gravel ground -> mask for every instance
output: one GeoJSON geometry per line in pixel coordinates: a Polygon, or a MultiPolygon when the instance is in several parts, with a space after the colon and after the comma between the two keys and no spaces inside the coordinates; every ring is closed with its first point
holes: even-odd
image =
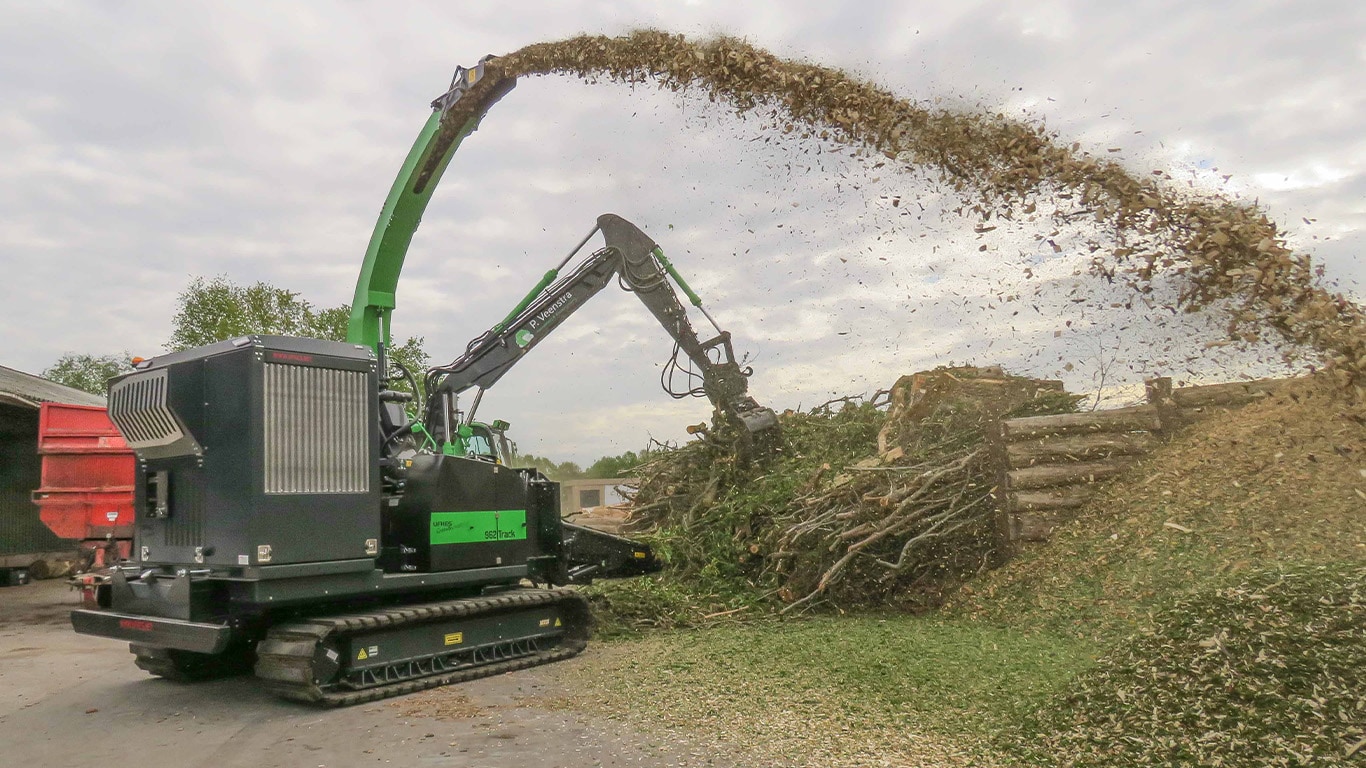
{"type": "MultiPolygon", "coordinates": [[[[339,767],[380,765],[514,767],[709,766],[724,767],[757,764],[734,748],[699,736],[648,731],[577,710],[542,706],[543,701],[573,702],[575,694],[548,666],[394,700],[340,710],[321,710],[272,699],[248,677],[183,686],[151,677],[135,667],[124,643],[76,635],[69,628],[67,614],[77,597],[60,582],[43,582],[0,590],[0,726],[1,763],[14,766],[124,764],[145,768],[339,767]]],[[[559,665],[593,664],[593,649],[582,657],[559,665]]]]}

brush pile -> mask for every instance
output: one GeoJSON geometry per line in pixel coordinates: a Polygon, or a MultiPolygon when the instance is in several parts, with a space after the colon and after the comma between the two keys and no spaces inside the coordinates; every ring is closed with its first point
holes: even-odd
{"type": "MultiPolygon", "coordinates": [[[[1177,309],[1192,311],[1215,308],[1227,313],[1230,338],[1243,341],[1266,339],[1285,344],[1288,357],[1307,351],[1333,371],[1342,386],[1366,396],[1366,311],[1324,287],[1308,256],[1290,251],[1279,228],[1256,206],[1216,196],[1191,195],[1173,185],[1163,171],[1137,177],[1118,164],[1064,144],[1040,126],[989,113],[975,113],[915,104],[837,70],[781,58],[737,39],[724,37],[698,42],[650,29],[621,37],[585,36],[531,45],[494,61],[492,66],[512,75],[560,74],[632,84],[652,81],[671,91],[695,89],[743,114],[758,114],[782,133],[852,145],[907,168],[932,172],[964,201],[958,212],[984,220],[1050,216],[1041,229],[1066,227],[1079,220],[1095,222],[1098,234],[1085,243],[1095,275],[1126,283],[1148,301],[1155,301],[1154,285],[1171,280],[1178,288],[1177,309]]],[[[1058,232],[1037,232],[1041,242],[1058,232]]]]}
{"type": "Polygon", "coordinates": [[[987,426],[1001,417],[1071,411],[1077,401],[1056,383],[1005,375],[997,368],[953,368],[904,377],[891,390],[869,398],[842,398],[801,413],[782,414],[782,444],[773,458],[751,458],[745,445],[725,430],[714,431],[635,470],[641,481],[635,495],[635,525],[652,528],[652,540],[670,561],[670,577],[731,595],[730,611],[755,602],[772,602],[784,612],[815,607],[916,609],[938,604],[944,593],[987,566],[996,548],[995,468],[984,437],[987,426]]]}

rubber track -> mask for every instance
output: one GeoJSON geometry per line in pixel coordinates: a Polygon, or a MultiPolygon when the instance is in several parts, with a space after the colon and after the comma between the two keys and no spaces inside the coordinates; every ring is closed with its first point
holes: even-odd
{"type": "Polygon", "coordinates": [[[568,589],[521,589],[490,596],[396,607],[374,612],[317,617],[272,627],[257,649],[256,675],[269,691],[284,698],[327,707],[349,706],[522,669],[572,657],[586,648],[589,631],[588,604],[576,591],[568,589]],[[329,638],[445,619],[535,608],[556,603],[566,606],[566,633],[555,647],[540,653],[360,690],[326,690],[315,684],[312,663],[316,647],[329,638]]]}

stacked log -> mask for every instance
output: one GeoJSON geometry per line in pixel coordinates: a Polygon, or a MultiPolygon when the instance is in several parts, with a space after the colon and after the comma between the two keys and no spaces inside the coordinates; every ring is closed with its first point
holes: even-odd
{"type": "Polygon", "coordinates": [[[1136,459],[1157,445],[1162,427],[1159,409],[1151,404],[1134,407],[1094,412],[1018,418],[1001,421],[995,431],[996,452],[1001,471],[997,476],[1000,488],[1001,532],[1007,543],[1047,540],[1054,528],[1070,519],[1093,493],[1097,483],[1116,476],[1136,459]]]}
{"type": "Polygon", "coordinates": [[[1147,405],[1085,413],[1027,417],[1002,421],[990,433],[997,467],[998,534],[1005,554],[1019,542],[1046,541],[1057,526],[1068,521],[1091,496],[1097,484],[1118,475],[1138,458],[1155,448],[1163,438],[1201,419],[1266,398],[1284,388],[1292,379],[1270,379],[1173,388],[1170,377],[1147,380],[1147,405]]]}
{"type": "Polygon", "coordinates": [[[1170,377],[1162,377],[1145,381],[1148,402],[1158,408],[1164,430],[1171,432],[1207,417],[1266,398],[1280,391],[1295,378],[1267,379],[1173,388],[1170,377]]]}

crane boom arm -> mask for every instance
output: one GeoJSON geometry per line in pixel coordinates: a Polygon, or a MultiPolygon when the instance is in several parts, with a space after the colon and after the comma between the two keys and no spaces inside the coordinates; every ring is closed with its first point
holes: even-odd
{"type": "Polygon", "coordinates": [[[660,247],[635,225],[615,214],[604,214],[597,220],[609,248],[622,254],[621,276],[627,287],[632,290],[701,373],[703,394],[717,407],[739,422],[752,434],[777,429],[777,416],[772,410],[759,405],[748,393],[748,373],[735,359],[729,332],[721,330],[702,306],[701,301],[668,261],[660,247]],[[717,336],[707,341],[700,340],[688,319],[686,311],[668,282],[670,275],[717,331],[717,336]]]}
{"type": "Polygon", "coordinates": [[[462,356],[447,366],[431,369],[435,376],[429,377],[427,391],[458,394],[472,387],[486,389],[492,386],[528,352],[574,312],[603,289],[617,272],[620,257],[611,250],[599,251],[568,275],[551,284],[538,286],[534,297],[502,322],[471,342],[462,356]]]}
{"type": "Polygon", "coordinates": [[[594,232],[601,231],[607,244],[562,278],[554,279],[559,272],[552,269],[507,318],[470,343],[465,354],[448,365],[433,368],[428,372],[427,389],[433,409],[439,408],[440,394],[454,395],[473,387],[487,389],[513,367],[525,354],[618,275],[624,287],[635,294],[669,334],[697,370],[701,371],[702,391],[716,407],[741,423],[752,434],[776,428],[777,416],[747,394],[747,372],[735,361],[729,333],[718,329],[718,336],[706,341],[700,340],[668,279],[671,275],[698,309],[702,303],[672,267],[657,244],[634,225],[614,213],[599,216],[594,232]]]}

